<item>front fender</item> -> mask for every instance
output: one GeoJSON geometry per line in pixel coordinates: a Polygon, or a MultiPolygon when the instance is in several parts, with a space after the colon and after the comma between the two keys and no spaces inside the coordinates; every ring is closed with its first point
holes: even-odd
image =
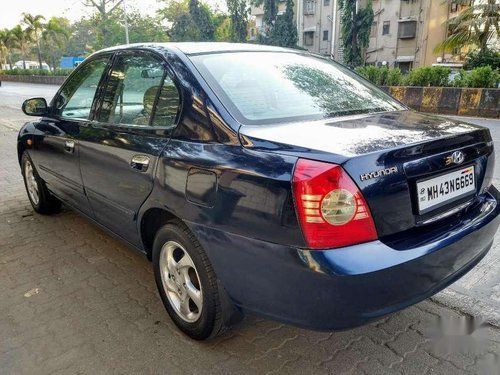
{"type": "Polygon", "coordinates": [[[17,141],[17,147],[18,159],[19,165],[21,162],[21,158],[24,151],[28,149],[32,149],[33,145],[33,136],[36,131],[35,122],[26,122],[21,128],[18,134],[17,141]]]}

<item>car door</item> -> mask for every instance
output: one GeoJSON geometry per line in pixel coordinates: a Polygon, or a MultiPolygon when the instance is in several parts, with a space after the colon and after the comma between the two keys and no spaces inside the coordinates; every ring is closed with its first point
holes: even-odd
{"type": "Polygon", "coordinates": [[[80,167],[87,196],[97,221],[104,225],[123,238],[136,245],[140,245],[137,221],[137,216],[139,209],[152,190],[156,162],[162,150],[169,140],[170,131],[174,128],[180,105],[180,96],[164,61],[152,54],[136,51],[118,53],[115,57],[101,100],[99,113],[86,131],[79,134],[80,167]]]}
{"type": "Polygon", "coordinates": [[[99,85],[110,59],[110,55],[88,60],[78,68],[63,85],[52,101],[49,116],[45,117],[36,124],[36,133],[34,140],[33,158],[40,176],[45,180],[50,190],[66,203],[80,210],[88,215],[92,214],[84,189],[79,167],[79,152],[78,137],[81,130],[85,128],[93,114],[94,102],[99,85]]]}

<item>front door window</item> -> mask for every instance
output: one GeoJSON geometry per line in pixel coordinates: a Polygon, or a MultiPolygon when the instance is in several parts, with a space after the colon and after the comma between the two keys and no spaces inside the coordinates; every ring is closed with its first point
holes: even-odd
{"type": "Polygon", "coordinates": [[[108,56],[90,61],[79,68],[73,76],[66,81],[55,103],[55,115],[61,116],[65,118],[78,119],[89,119],[92,106],[97,88],[103,73],[109,60],[108,56]]]}

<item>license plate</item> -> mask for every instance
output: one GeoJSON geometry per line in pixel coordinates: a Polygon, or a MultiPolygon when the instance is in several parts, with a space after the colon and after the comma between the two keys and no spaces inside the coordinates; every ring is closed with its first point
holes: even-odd
{"type": "Polygon", "coordinates": [[[437,177],[417,182],[418,207],[420,213],[426,212],[467,195],[476,190],[474,168],[472,165],[459,170],[441,175],[437,177]]]}

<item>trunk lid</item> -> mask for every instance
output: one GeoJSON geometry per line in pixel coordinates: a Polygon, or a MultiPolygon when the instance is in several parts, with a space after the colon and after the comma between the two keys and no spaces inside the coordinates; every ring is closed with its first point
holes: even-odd
{"type": "Polygon", "coordinates": [[[410,111],[398,111],[372,115],[354,116],[347,118],[263,126],[241,126],[240,137],[243,146],[294,155],[299,157],[341,164],[360,189],[370,208],[380,239],[395,244],[403,237],[414,236],[414,245],[405,242],[405,246],[422,245],[420,235],[437,226],[446,225],[446,219],[437,220],[458,207],[470,204],[490,185],[493,172],[493,143],[488,129],[457,121],[410,111]],[[417,182],[423,181],[470,166],[474,166],[475,191],[429,210],[419,210],[417,187],[417,182]],[[461,151],[464,160],[457,164],[448,160],[454,151],[461,151]]]}

